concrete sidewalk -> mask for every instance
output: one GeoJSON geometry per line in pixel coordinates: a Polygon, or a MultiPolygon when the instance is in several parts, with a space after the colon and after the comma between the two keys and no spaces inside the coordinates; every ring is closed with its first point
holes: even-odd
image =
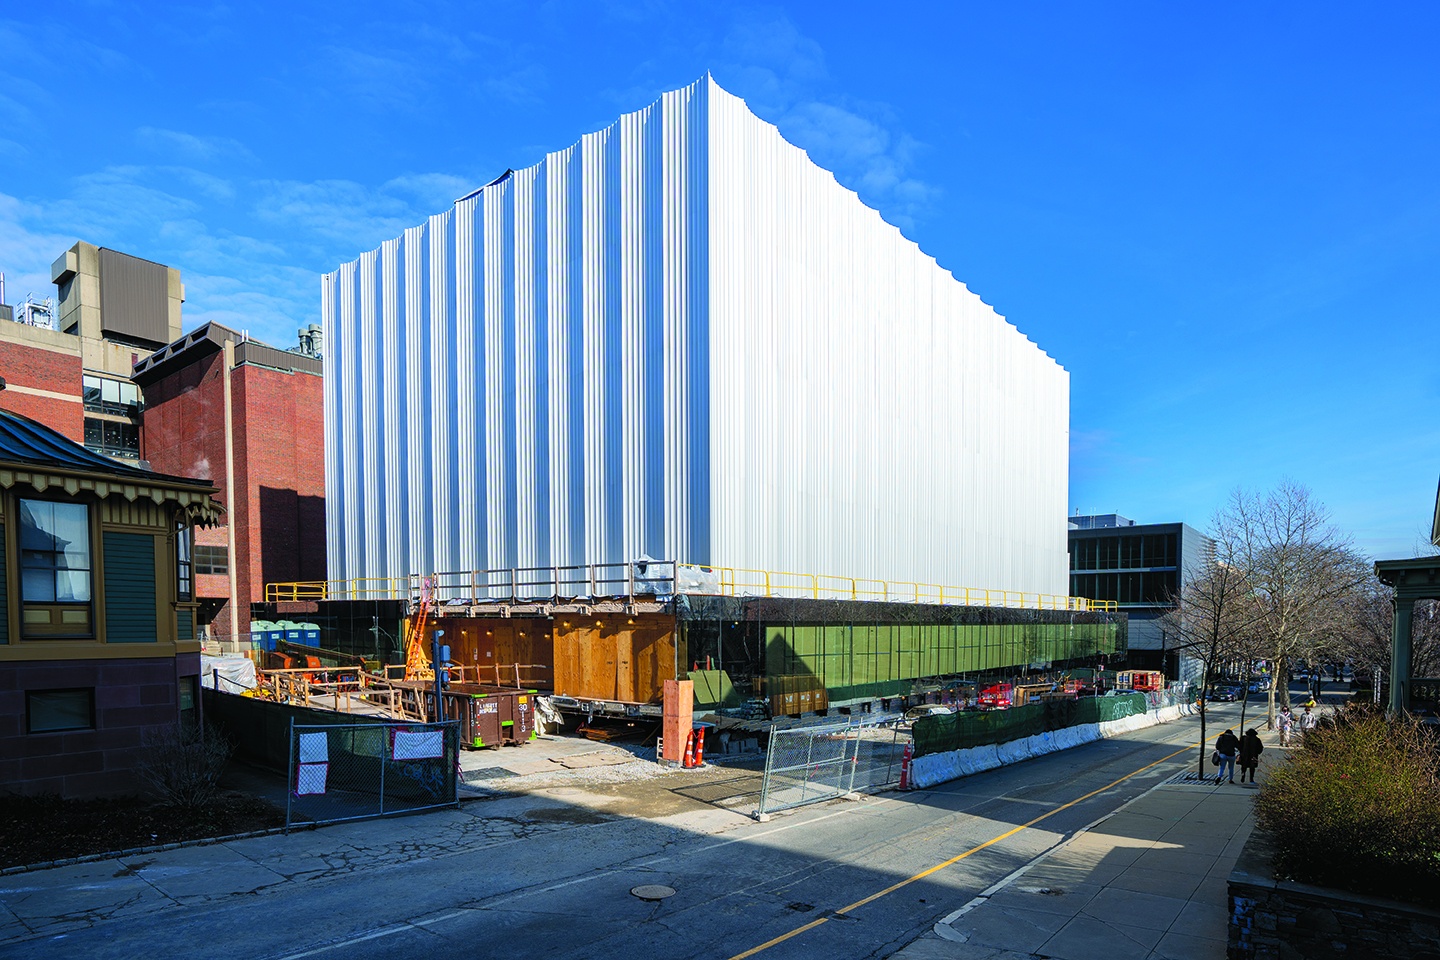
{"type": "MultiPolygon", "coordinates": [[[[1069,960],[1225,960],[1228,908],[1227,879],[1253,824],[1251,808],[1257,787],[1250,785],[1183,782],[1189,771],[1163,782],[946,917],[929,933],[892,956],[905,960],[1031,960],[1032,955],[1069,960]]],[[[1267,767],[1286,756],[1274,734],[1261,734],[1265,747],[1257,776],[1263,781],[1267,767]]]]}

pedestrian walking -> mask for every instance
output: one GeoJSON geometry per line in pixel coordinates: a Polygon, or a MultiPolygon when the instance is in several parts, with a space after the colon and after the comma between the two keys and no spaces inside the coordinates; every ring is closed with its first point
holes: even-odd
{"type": "Polygon", "coordinates": [[[1247,771],[1250,783],[1255,783],[1255,775],[1258,765],[1258,758],[1264,748],[1256,730],[1252,727],[1240,741],[1239,750],[1240,782],[1245,783],[1247,771]]]}
{"type": "Polygon", "coordinates": [[[1235,762],[1240,746],[1240,742],[1231,729],[1227,729],[1216,741],[1215,752],[1218,759],[1219,772],[1217,776],[1217,783],[1223,782],[1228,772],[1229,782],[1234,783],[1235,762]]]}
{"type": "Polygon", "coordinates": [[[1295,719],[1288,706],[1282,706],[1277,719],[1277,725],[1279,730],[1280,742],[1281,747],[1289,747],[1295,719]]]}
{"type": "Polygon", "coordinates": [[[1312,710],[1312,705],[1307,703],[1302,713],[1298,719],[1301,732],[1302,739],[1317,726],[1318,718],[1312,710]]]}

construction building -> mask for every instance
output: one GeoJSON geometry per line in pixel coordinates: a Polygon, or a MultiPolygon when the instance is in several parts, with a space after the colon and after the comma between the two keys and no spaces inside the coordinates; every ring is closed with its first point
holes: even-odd
{"type": "Polygon", "coordinates": [[[304,618],[325,625],[334,603],[333,642],[361,646],[387,634],[397,610],[427,603],[454,656],[479,666],[536,664],[533,681],[564,701],[608,708],[650,703],[661,679],[710,672],[708,703],[780,707],[791,690],[832,706],[909,693],[917,683],[956,674],[1082,665],[1124,648],[1124,621],[1069,597],[1062,523],[1068,476],[1068,372],[708,75],[525,169],[507,174],[324,278],[326,492],[329,583],[275,587],[272,602],[313,601],[304,618]]]}
{"type": "Polygon", "coordinates": [[[326,339],[326,458],[331,578],[343,580],[433,572],[622,563],[645,555],[691,563],[1061,595],[1067,590],[1063,514],[1068,478],[1068,372],[734,96],[707,77],[527,168],[508,174],[322,279],[322,313],[326,339]]]}

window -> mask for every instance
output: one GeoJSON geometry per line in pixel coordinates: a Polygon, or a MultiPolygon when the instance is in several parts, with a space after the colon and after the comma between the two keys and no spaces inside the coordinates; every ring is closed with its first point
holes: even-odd
{"type": "Polygon", "coordinates": [[[193,599],[192,544],[192,533],[190,528],[182,528],[177,531],[177,600],[182,601],[189,601],[193,599]]]}
{"type": "Polygon", "coordinates": [[[32,734],[94,728],[94,688],[82,689],[26,691],[27,717],[27,732],[32,734]]]}
{"type": "Polygon", "coordinates": [[[219,546],[195,545],[193,549],[194,561],[194,574],[199,575],[228,575],[228,551],[226,547],[219,546]]]}
{"type": "Polygon", "coordinates": [[[128,380],[117,380],[85,374],[82,378],[82,395],[84,410],[91,412],[136,417],[143,408],[143,399],[137,386],[128,380]]]}
{"type": "Polygon", "coordinates": [[[139,459],[139,425],[132,423],[88,417],[84,420],[85,436],[85,445],[88,449],[105,455],[139,459]]]}
{"type": "Polygon", "coordinates": [[[91,569],[91,544],[88,507],[83,504],[28,500],[20,500],[21,597],[23,606],[23,628],[26,635],[55,636],[90,636],[91,569]]]}

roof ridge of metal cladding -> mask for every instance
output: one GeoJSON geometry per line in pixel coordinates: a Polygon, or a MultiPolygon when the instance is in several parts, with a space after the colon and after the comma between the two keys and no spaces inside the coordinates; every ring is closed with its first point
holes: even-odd
{"type": "MultiPolygon", "coordinates": [[[[577,147],[589,136],[618,128],[626,119],[651,109],[663,102],[665,96],[693,87],[704,84],[740,102],[749,113],[759,121],[774,129],[783,141],[801,152],[811,164],[828,175],[843,190],[850,194],[863,206],[874,213],[903,239],[992,311],[994,315],[1030,343],[1043,355],[1063,369],[1063,365],[1004,315],[998,313],[993,305],[971,290],[967,283],[956,275],[954,269],[941,264],[938,258],[928,252],[914,239],[906,235],[901,227],[887,219],[883,211],[864,200],[857,191],[842,183],[831,169],[817,162],[807,148],[788,139],[776,124],[758,115],[750,106],[748,100],[730,92],[717,82],[708,70],[703,76],[690,84],[664,92],[640,109],[623,113],[611,123],[589,134],[585,134],[562,149],[547,152],[540,160],[519,169],[524,172],[539,166],[551,157],[577,147]]],[[[452,208],[513,177],[517,170],[508,167],[505,172],[488,183],[456,199],[452,204],[452,208]]],[[[380,252],[383,244],[343,263],[358,263],[362,256],[380,252]]],[[[323,275],[329,276],[337,272],[333,270],[323,275]]]]}

